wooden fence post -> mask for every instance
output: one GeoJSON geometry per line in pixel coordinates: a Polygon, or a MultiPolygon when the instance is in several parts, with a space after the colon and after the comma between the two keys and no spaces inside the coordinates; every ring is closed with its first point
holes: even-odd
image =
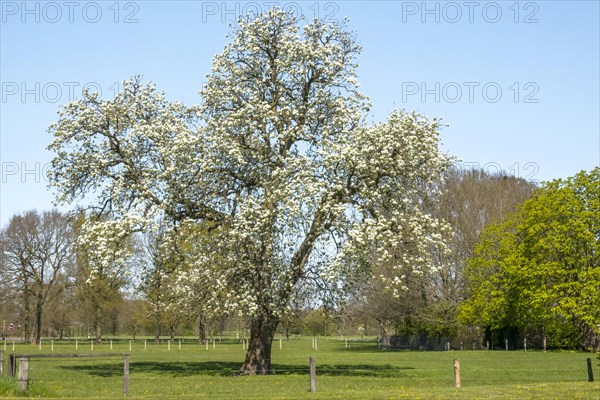
{"type": "Polygon", "coordinates": [[[18,376],[18,385],[21,390],[27,390],[28,382],[29,361],[29,357],[20,357],[19,369],[18,376]]]}
{"type": "Polygon", "coordinates": [[[592,360],[591,358],[587,358],[587,364],[588,378],[588,382],[593,382],[594,380],[593,375],[592,360]]]}
{"type": "Polygon", "coordinates": [[[11,377],[15,377],[16,373],[16,357],[14,354],[10,354],[9,359],[9,369],[8,376],[11,377]]]}
{"type": "Polygon", "coordinates": [[[455,382],[455,386],[458,390],[459,389],[461,388],[460,373],[460,363],[458,359],[454,359],[454,368],[455,382]]]}
{"type": "Polygon", "coordinates": [[[128,361],[129,354],[124,354],[124,365],[123,386],[123,393],[126,397],[127,396],[129,391],[129,359],[128,361]]]}
{"type": "Polygon", "coordinates": [[[3,376],[4,364],[4,351],[2,350],[0,350],[0,378],[4,377],[3,376]]]}
{"type": "Polygon", "coordinates": [[[546,341],[546,337],[544,337],[543,342],[543,351],[546,352],[547,343],[546,341]]]}
{"type": "Polygon", "coordinates": [[[310,371],[310,390],[313,394],[317,391],[316,380],[316,362],[315,357],[311,356],[309,359],[310,371]]]}

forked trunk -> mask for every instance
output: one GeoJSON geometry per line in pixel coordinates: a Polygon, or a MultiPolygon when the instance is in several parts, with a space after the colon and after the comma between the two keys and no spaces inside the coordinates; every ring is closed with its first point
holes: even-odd
{"type": "Polygon", "coordinates": [[[271,364],[271,351],[273,339],[279,320],[273,316],[261,315],[254,318],[251,324],[250,336],[245,362],[239,373],[241,375],[257,375],[274,374],[271,364]]]}

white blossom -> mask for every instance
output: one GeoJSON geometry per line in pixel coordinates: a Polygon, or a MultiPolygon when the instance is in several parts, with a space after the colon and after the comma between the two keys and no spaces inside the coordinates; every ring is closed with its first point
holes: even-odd
{"type": "MultiPolygon", "coordinates": [[[[267,314],[276,318],[286,313],[299,285],[317,287],[323,301],[340,301],[353,283],[370,276],[370,265],[387,264],[392,269],[408,265],[417,272],[431,267],[430,248],[441,243],[440,227],[444,225],[429,213],[424,204],[435,199],[441,175],[451,160],[439,150],[440,120],[430,120],[417,113],[393,111],[386,122],[368,127],[365,122],[370,102],[358,89],[355,58],[360,49],[344,26],[314,20],[301,27],[293,17],[275,8],[263,16],[240,21],[231,41],[215,59],[198,107],[169,102],[152,84],[141,85],[139,77],[126,81],[114,100],[106,101],[91,93],[61,109],[59,121],[50,127],[55,139],[49,147],[56,153],[50,175],[60,203],[84,202],[111,215],[111,220],[89,227],[85,240],[94,241],[99,255],[107,251],[108,232],[119,237],[153,224],[157,218],[168,218],[176,226],[203,223],[213,226],[211,232],[187,241],[190,246],[199,241],[191,260],[179,274],[173,289],[183,301],[199,303],[209,313],[267,314]]],[[[398,276],[389,282],[394,291],[402,290],[404,277],[398,276]]]]}

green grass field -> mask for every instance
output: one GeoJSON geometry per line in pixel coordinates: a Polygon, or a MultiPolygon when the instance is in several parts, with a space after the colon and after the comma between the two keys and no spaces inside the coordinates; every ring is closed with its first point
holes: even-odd
{"type": "MultiPolygon", "coordinates": [[[[216,349],[187,342],[179,350],[177,341],[167,350],[167,344],[155,345],[149,343],[145,351],[143,341],[134,342],[129,352],[129,342],[114,344],[112,351],[108,342],[94,346],[93,353],[130,352],[129,398],[170,399],[430,399],[600,399],[600,370],[597,359],[592,354],[579,352],[495,351],[409,352],[376,350],[374,343],[351,343],[351,348],[346,350],[343,342],[336,339],[320,339],[317,350],[312,350],[312,338],[284,341],[281,351],[277,340],[273,347],[273,364],[278,374],[271,376],[241,377],[232,376],[241,365],[245,353],[240,343],[216,343],[216,349]],[[308,359],[311,354],[317,358],[317,393],[309,393],[308,359]],[[462,388],[454,389],[453,359],[460,359],[462,388]],[[595,382],[587,382],[587,357],[593,357],[595,382]]],[[[123,397],[123,358],[72,358],[30,359],[30,390],[24,394],[18,391],[14,380],[3,378],[0,384],[0,398],[26,395],[37,398],[110,399],[123,397]]],[[[73,343],[54,344],[54,353],[92,353],[89,342],[80,344],[76,351],[73,343]]],[[[50,343],[44,343],[41,351],[33,345],[16,345],[15,354],[51,354],[50,343]]],[[[4,356],[13,351],[10,342],[4,356]]]]}

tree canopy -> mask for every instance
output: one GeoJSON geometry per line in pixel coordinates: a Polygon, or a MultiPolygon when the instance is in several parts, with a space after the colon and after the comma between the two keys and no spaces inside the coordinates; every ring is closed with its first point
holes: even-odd
{"type": "Polygon", "coordinates": [[[586,347],[598,347],[600,330],[600,167],[588,172],[583,171],[567,179],[559,179],[546,184],[518,211],[502,221],[488,226],[467,267],[467,278],[471,293],[470,298],[461,305],[461,317],[464,321],[485,326],[492,330],[501,330],[507,326],[525,330],[538,327],[556,345],[571,345],[579,343],[586,347]]]}
{"type": "MultiPolygon", "coordinates": [[[[206,301],[215,313],[235,312],[251,317],[251,337],[242,373],[271,373],[270,356],[272,337],[300,284],[316,288],[324,303],[336,303],[357,280],[371,277],[370,266],[384,262],[392,270],[419,269],[431,267],[431,247],[441,245],[440,222],[424,204],[436,202],[441,177],[451,160],[438,149],[440,122],[415,113],[394,111],[384,123],[369,126],[364,122],[370,103],[357,89],[355,58],[361,49],[342,24],[330,24],[315,20],[301,26],[294,16],[277,9],[253,19],[242,19],[234,29],[231,41],[215,59],[199,107],[170,102],[150,84],[143,85],[138,77],[124,82],[123,90],[111,101],[88,92],[61,110],[59,120],[49,128],[55,139],[49,147],[57,153],[52,164],[51,180],[61,202],[83,201],[109,219],[89,223],[88,231],[101,238],[103,229],[109,237],[143,229],[160,218],[172,221],[175,228],[200,222],[209,226],[211,239],[187,271],[211,288],[206,301]]],[[[403,286],[400,273],[388,282],[396,291],[403,286]]],[[[100,254],[111,251],[99,240],[95,249],[100,254]]],[[[98,258],[114,260],[114,254],[98,258]]]]}

